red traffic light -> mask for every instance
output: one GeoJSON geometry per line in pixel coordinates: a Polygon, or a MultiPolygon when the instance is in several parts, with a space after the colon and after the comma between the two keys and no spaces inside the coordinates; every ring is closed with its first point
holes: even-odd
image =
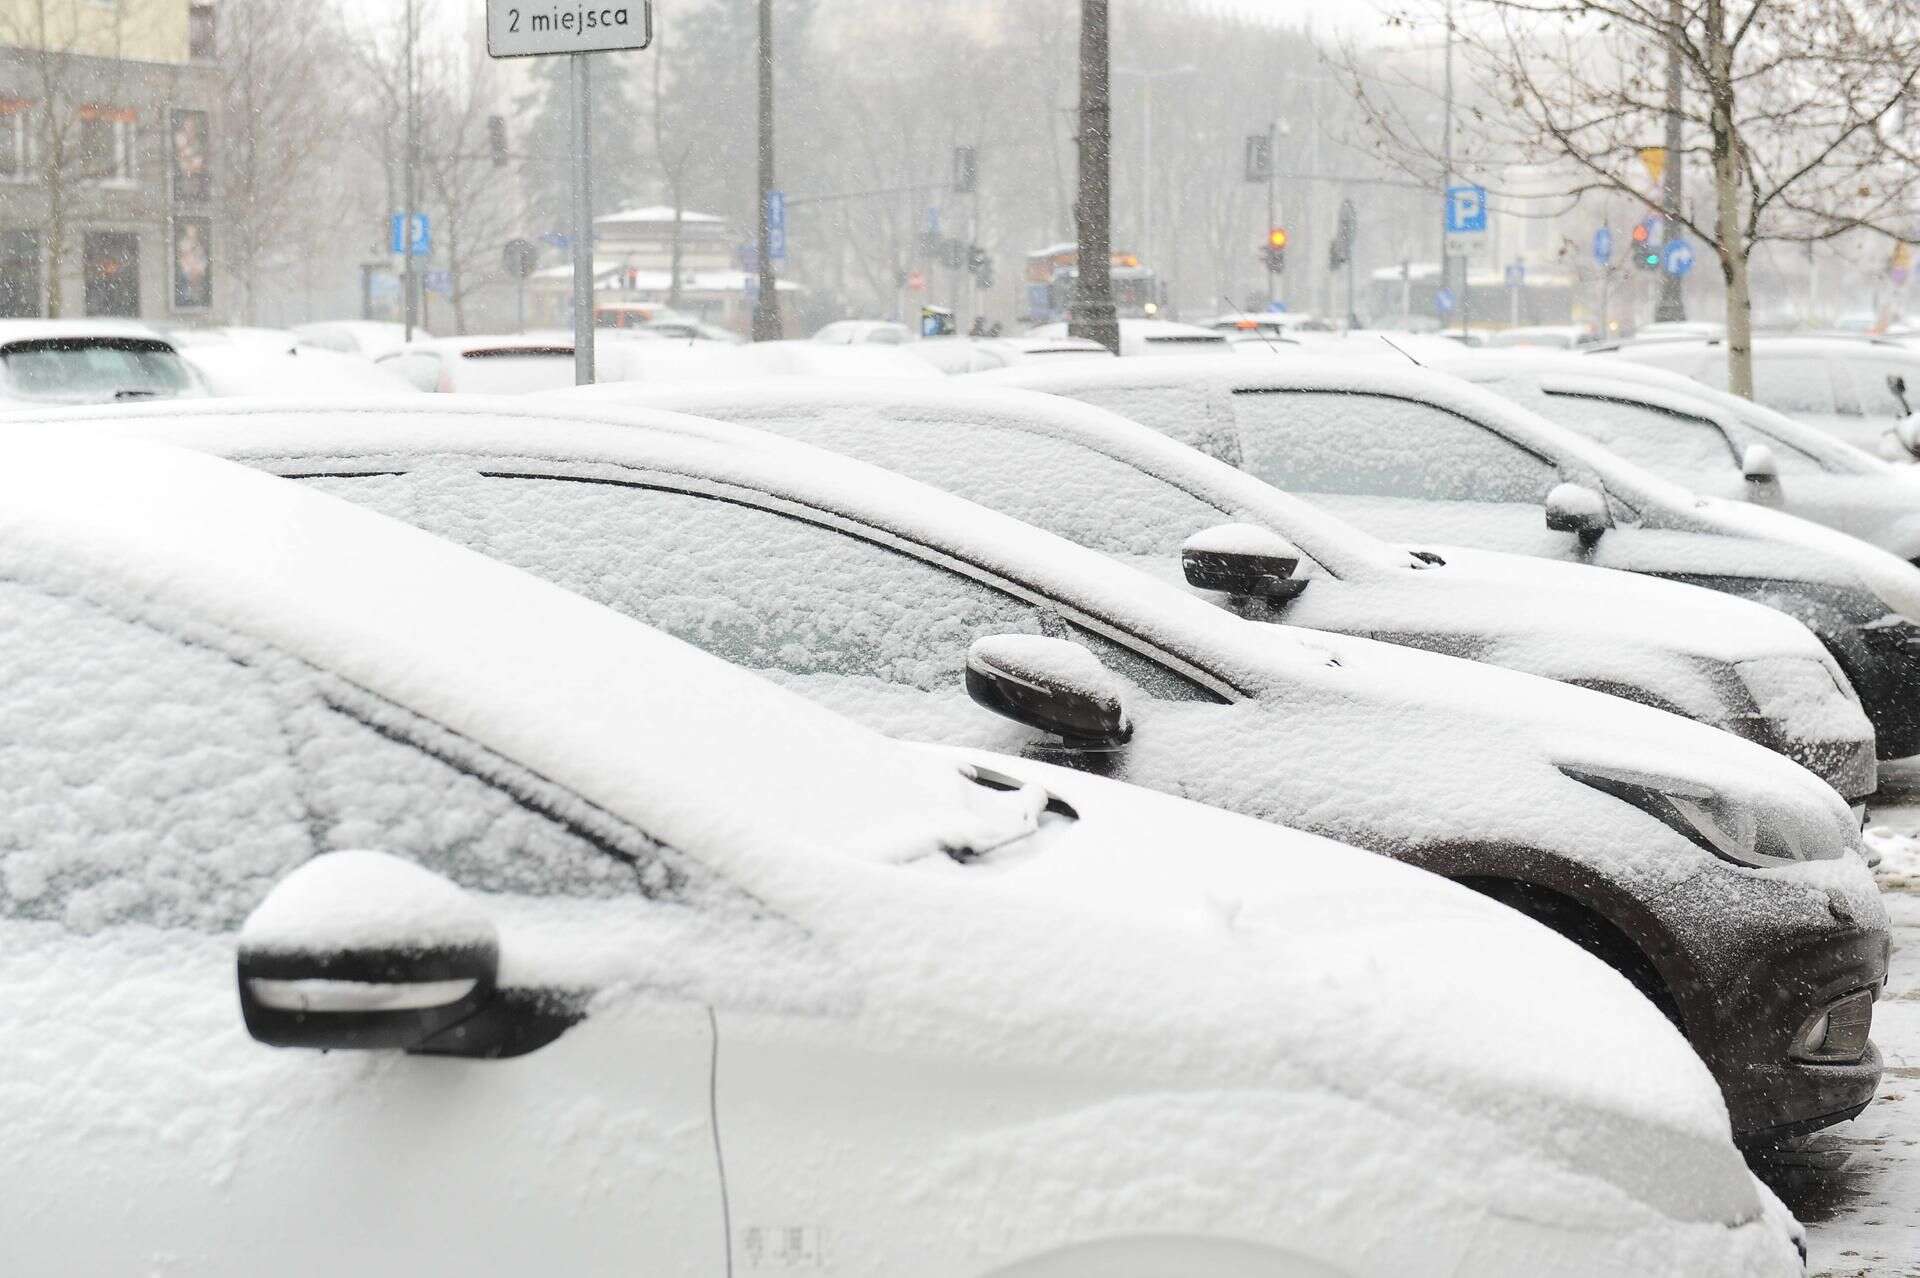
{"type": "Polygon", "coordinates": [[[1268,241],[1268,248],[1282,250],[1288,245],[1288,234],[1283,228],[1274,228],[1270,230],[1268,241]]]}
{"type": "Polygon", "coordinates": [[[1643,246],[1650,240],[1650,228],[1644,221],[1635,225],[1631,233],[1634,244],[1638,246],[1643,246]]]}

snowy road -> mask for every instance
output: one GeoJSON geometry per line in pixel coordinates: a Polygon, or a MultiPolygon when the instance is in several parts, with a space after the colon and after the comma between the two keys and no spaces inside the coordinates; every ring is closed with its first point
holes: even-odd
{"type": "MultiPolygon", "coordinates": [[[[1829,1130],[1810,1141],[1810,1162],[1840,1164],[1791,1172],[1776,1187],[1807,1225],[1811,1236],[1810,1273],[1817,1278],[1920,1278],[1920,837],[1882,841],[1887,855],[1878,872],[1895,929],[1889,986],[1875,1010],[1874,1037],[1886,1058],[1886,1072],[1876,1102],[1857,1119],[1829,1130]]],[[[1920,801],[1909,798],[1906,806],[1875,812],[1875,824],[1907,835],[1920,836],[1920,801]]]]}

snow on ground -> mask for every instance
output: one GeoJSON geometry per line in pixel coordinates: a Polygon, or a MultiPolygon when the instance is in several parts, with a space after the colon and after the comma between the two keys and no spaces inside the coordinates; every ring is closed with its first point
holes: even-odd
{"type": "MultiPolygon", "coordinates": [[[[1894,927],[1890,981],[1875,1011],[1874,1037],[1886,1058],[1886,1072],[1876,1102],[1859,1117],[1806,1141],[1806,1165],[1768,1177],[1810,1231],[1810,1274],[1815,1278],[1912,1278],[1920,1275],[1920,787],[1902,793],[1900,805],[1876,810],[1868,840],[1883,851],[1883,861],[1876,871],[1894,927]]],[[[1898,776],[1903,785],[1920,779],[1920,769],[1913,778],[1898,776]]]]}

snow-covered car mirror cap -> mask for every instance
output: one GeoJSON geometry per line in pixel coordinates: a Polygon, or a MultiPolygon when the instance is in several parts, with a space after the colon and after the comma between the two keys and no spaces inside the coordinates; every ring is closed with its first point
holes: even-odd
{"type": "Polygon", "coordinates": [[[1585,543],[1590,544],[1615,525],[1604,497],[1592,488],[1569,482],[1564,482],[1552,488],[1545,500],[1545,519],[1549,531],[1577,533],[1585,543]]]}
{"type": "Polygon", "coordinates": [[[495,994],[499,957],[497,933],[489,918],[461,888],[413,863],[375,851],[342,851],[316,857],[282,879],[244,923],[239,939],[238,980],[243,1017],[250,1036],[268,1045],[333,1050],[415,1050],[479,1012],[495,994]]]}
{"type": "Polygon", "coordinates": [[[1298,596],[1307,583],[1294,577],[1302,556],[1298,549],[1279,534],[1258,525],[1236,523],[1212,527],[1190,537],[1182,547],[1182,565],[1186,581],[1195,588],[1261,599],[1277,604],[1298,596]]]}
{"type": "Polygon", "coordinates": [[[981,706],[1016,722],[1059,736],[1068,748],[1083,750],[1114,750],[1129,742],[1134,728],[1125,707],[1124,684],[1084,646],[1065,640],[1030,634],[1004,634],[976,639],[968,650],[964,683],[971,698],[981,706]]]}
{"type": "Polygon", "coordinates": [[[1772,449],[1763,443],[1747,446],[1742,456],[1742,468],[1745,479],[1755,483],[1769,483],[1778,481],[1779,472],[1777,459],[1772,449]]]}
{"type": "Polygon", "coordinates": [[[1905,417],[1895,425],[1894,433],[1901,447],[1910,455],[1920,459],[1920,414],[1913,414],[1905,417]]]}

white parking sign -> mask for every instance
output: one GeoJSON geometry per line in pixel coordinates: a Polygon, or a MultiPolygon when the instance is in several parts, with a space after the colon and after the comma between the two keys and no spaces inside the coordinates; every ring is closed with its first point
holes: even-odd
{"type": "Polygon", "coordinates": [[[652,41],[651,0],[487,0],[487,38],[489,55],[495,58],[645,49],[652,41]]]}

